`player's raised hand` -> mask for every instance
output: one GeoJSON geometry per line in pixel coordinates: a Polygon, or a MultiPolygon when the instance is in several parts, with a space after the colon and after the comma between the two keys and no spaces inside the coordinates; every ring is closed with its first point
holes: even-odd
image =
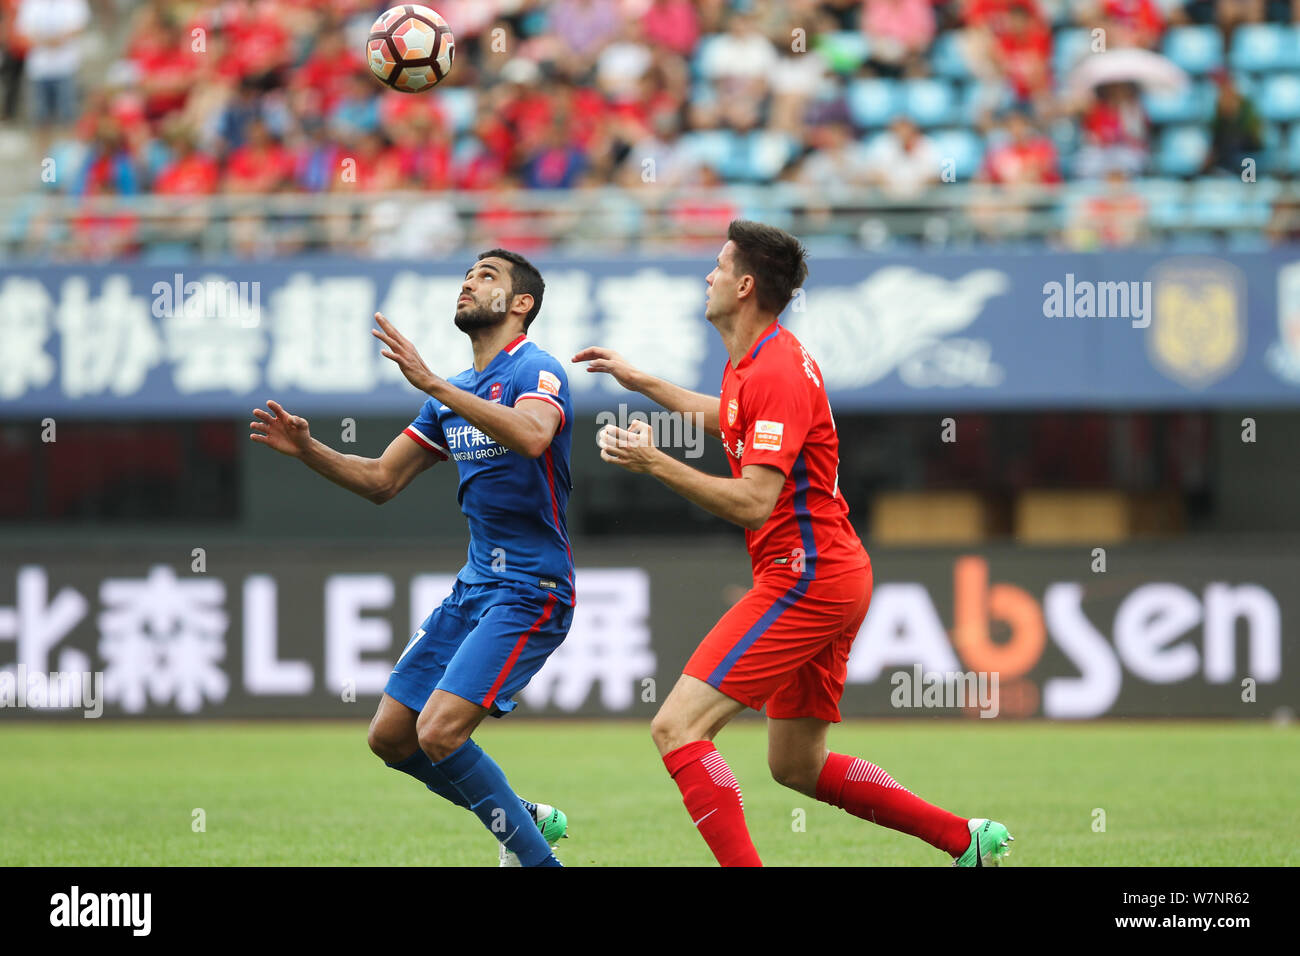
{"type": "Polygon", "coordinates": [[[602,460],[619,465],[630,471],[641,473],[647,472],[661,453],[654,445],[652,432],[649,423],[641,421],[630,422],[627,430],[608,424],[598,431],[597,438],[602,460]]]}
{"type": "Polygon", "coordinates": [[[380,313],[375,312],[375,320],[381,329],[372,329],[372,334],[388,347],[381,351],[381,355],[394,361],[410,383],[422,392],[426,392],[432,387],[436,378],[424,362],[413,344],[403,336],[390,321],[380,313]]]}
{"type": "Polygon", "coordinates": [[[272,399],[266,403],[271,412],[258,408],[253,411],[254,421],[250,422],[250,440],[266,445],[279,452],[296,458],[310,445],[311,439],[308,420],[290,413],[272,399]]]}
{"type": "Polygon", "coordinates": [[[639,391],[642,379],[642,373],[628,362],[616,351],[603,347],[592,346],[583,349],[572,357],[571,362],[588,362],[587,373],[609,373],[624,388],[633,391],[639,391]]]}

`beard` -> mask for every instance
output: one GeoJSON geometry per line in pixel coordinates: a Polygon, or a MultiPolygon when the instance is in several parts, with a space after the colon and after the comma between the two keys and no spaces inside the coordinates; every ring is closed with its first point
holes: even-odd
{"type": "Polygon", "coordinates": [[[481,306],[476,304],[472,307],[457,309],[454,319],[456,325],[459,330],[466,333],[471,333],[495,327],[505,320],[506,313],[481,306]]]}

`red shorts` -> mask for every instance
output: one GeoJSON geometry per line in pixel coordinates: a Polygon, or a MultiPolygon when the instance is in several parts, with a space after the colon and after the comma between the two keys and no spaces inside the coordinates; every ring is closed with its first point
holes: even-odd
{"type": "Polygon", "coordinates": [[[812,717],[831,722],[840,722],[839,701],[843,692],[850,649],[865,616],[872,591],[871,567],[823,580],[792,581],[789,577],[772,575],[756,582],[753,588],[719,620],[687,662],[684,673],[710,684],[728,697],[759,711],[766,705],[767,716],[774,718],[812,717]]]}

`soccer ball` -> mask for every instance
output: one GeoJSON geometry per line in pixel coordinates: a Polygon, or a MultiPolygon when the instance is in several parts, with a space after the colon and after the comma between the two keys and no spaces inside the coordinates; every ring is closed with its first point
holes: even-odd
{"type": "Polygon", "coordinates": [[[445,20],[431,8],[413,4],[405,4],[390,9],[379,16],[373,25],[367,41],[367,62],[376,78],[390,88],[405,93],[422,92],[431,89],[446,77],[452,66],[454,55],[454,37],[445,20]]]}

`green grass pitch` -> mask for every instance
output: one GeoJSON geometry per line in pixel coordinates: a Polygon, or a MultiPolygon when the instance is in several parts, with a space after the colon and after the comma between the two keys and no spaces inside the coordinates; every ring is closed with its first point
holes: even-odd
{"type": "MultiPolygon", "coordinates": [[[[440,801],[412,779],[385,768],[365,747],[366,722],[343,723],[11,723],[0,728],[0,865],[496,865],[496,844],[472,815],[440,801]],[[194,832],[195,810],[203,810],[205,830],[194,832]]],[[[1007,824],[1017,839],[1008,865],[1299,865],[1300,735],[1294,727],[1236,723],[1109,723],[1089,724],[851,721],[832,730],[831,748],[876,762],[917,795],[966,816],[991,816],[1007,824]],[[1212,839],[1197,826],[1213,823],[1212,839]]],[[[498,760],[521,795],[560,806],[569,815],[572,837],[559,847],[566,865],[713,865],[713,859],[692,826],[641,722],[492,721],[474,738],[498,760]]],[[[716,741],[740,780],[751,834],[766,865],[945,866],[947,857],[913,838],[868,823],[776,785],[766,771],[764,725],[750,718],[730,725],[716,741]]]]}

